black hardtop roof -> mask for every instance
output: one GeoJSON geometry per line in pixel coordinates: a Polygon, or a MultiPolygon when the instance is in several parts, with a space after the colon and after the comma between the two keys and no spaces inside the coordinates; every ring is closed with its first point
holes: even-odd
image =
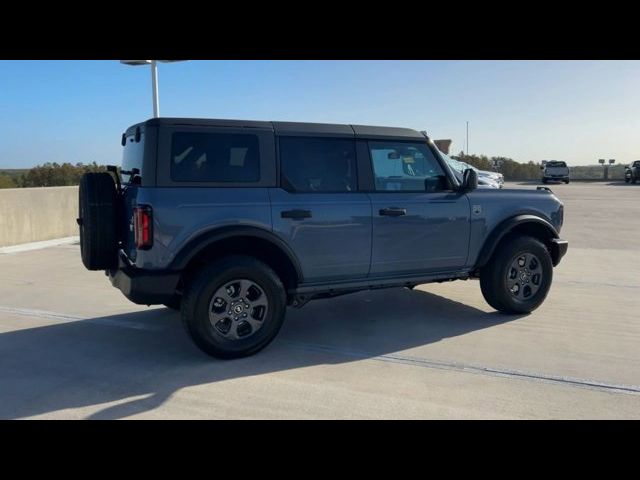
{"type": "Polygon", "coordinates": [[[221,119],[186,118],[170,118],[163,117],[150,119],[127,128],[126,135],[134,133],[135,129],[144,125],[160,125],[173,126],[178,125],[201,126],[220,126],[242,128],[264,129],[273,131],[278,135],[322,135],[368,137],[382,137],[406,139],[425,139],[421,133],[415,130],[407,128],[355,125],[293,122],[261,121],[221,119]]]}

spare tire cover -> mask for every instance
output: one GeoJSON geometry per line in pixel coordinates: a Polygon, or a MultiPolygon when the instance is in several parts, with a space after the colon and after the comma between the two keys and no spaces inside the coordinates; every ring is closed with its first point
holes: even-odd
{"type": "Polygon", "coordinates": [[[88,270],[100,270],[114,268],[117,264],[117,193],[114,180],[109,172],[90,172],[83,175],[80,182],[79,191],[79,217],[77,222],[79,226],[81,254],[83,263],[88,270]]]}

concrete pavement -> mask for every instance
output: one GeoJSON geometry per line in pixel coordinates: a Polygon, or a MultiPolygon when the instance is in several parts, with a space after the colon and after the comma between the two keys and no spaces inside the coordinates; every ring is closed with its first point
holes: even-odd
{"type": "Polygon", "coordinates": [[[0,256],[0,418],[610,418],[640,418],[640,276],[631,258],[637,256],[640,231],[640,186],[574,183],[550,186],[566,204],[564,237],[570,241],[569,253],[555,271],[554,284],[544,305],[528,317],[498,315],[484,302],[477,281],[424,285],[413,291],[402,289],[367,292],[311,302],[301,310],[290,309],[279,337],[266,350],[250,358],[220,362],[201,353],[185,335],[176,312],[163,308],[132,305],[110,285],[103,273],[84,270],[76,244],[0,256]]]}

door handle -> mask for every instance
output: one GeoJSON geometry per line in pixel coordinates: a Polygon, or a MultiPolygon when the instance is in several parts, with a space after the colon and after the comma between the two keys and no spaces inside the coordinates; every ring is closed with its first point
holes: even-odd
{"type": "Polygon", "coordinates": [[[288,218],[296,220],[307,218],[311,218],[313,216],[312,215],[311,211],[307,210],[302,210],[297,209],[293,210],[283,211],[281,213],[281,217],[284,218],[288,218]]]}
{"type": "Polygon", "coordinates": [[[406,214],[406,209],[402,208],[392,207],[389,208],[379,209],[379,215],[382,216],[390,216],[394,217],[407,215],[406,214]]]}

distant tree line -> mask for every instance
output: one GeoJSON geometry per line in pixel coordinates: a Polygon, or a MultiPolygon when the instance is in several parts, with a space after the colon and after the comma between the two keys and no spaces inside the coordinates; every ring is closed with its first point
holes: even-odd
{"type": "MultiPolygon", "coordinates": [[[[489,157],[482,155],[465,155],[463,151],[458,154],[451,157],[467,163],[481,170],[497,171],[503,174],[506,181],[525,181],[530,180],[539,181],[542,176],[542,163],[530,161],[526,163],[517,162],[510,158],[504,157],[489,157]]],[[[605,175],[605,169],[602,165],[597,164],[589,165],[569,166],[571,178],[575,180],[603,180],[605,175]]],[[[615,164],[617,165],[607,166],[608,172],[608,179],[615,181],[624,179],[625,164],[615,164]]]]}
{"type": "Polygon", "coordinates": [[[94,162],[90,164],[77,163],[74,165],[70,163],[59,164],[54,162],[36,166],[22,173],[12,175],[7,172],[0,172],[0,188],[52,187],[53,186],[69,186],[78,185],[83,174],[89,172],[103,171],[107,168],[94,162]]]}
{"type": "Polygon", "coordinates": [[[510,181],[537,180],[541,178],[541,163],[537,163],[530,161],[527,163],[521,163],[506,157],[488,157],[484,155],[465,155],[463,151],[459,154],[452,157],[469,164],[481,170],[498,171],[504,175],[505,180],[510,181]]]}
{"type": "Polygon", "coordinates": [[[0,189],[7,188],[16,188],[17,185],[12,177],[4,173],[0,173],[0,189]]]}
{"type": "MultiPolygon", "coordinates": [[[[103,171],[107,168],[94,162],[90,164],[77,163],[74,165],[70,163],[46,163],[27,170],[0,171],[0,188],[45,187],[78,185],[82,175],[87,172],[103,171]]],[[[465,155],[463,151],[457,155],[453,155],[454,158],[467,163],[481,170],[493,170],[501,172],[507,181],[539,180],[542,174],[540,162],[533,162],[521,163],[506,157],[490,157],[483,155],[465,155]]],[[[597,180],[603,178],[604,169],[599,165],[570,167],[573,179],[597,180]]],[[[609,179],[617,180],[624,179],[624,165],[614,165],[609,170],[609,179]]]]}

